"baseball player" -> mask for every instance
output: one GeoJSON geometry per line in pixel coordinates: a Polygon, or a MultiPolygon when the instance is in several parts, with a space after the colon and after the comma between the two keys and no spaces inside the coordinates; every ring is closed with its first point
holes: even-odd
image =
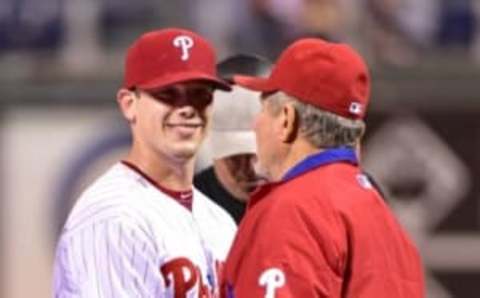
{"type": "Polygon", "coordinates": [[[272,182],[261,187],[252,196],[224,268],[225,275],[222,288],[222,297],[249,298],[297,298],[301,297],[360,298],[382,297],[397,298],[424,298],[424,285],[421,261],[417,250],[360,167],[354,147],[359,143],[365,128],[364,120],[370,92],[370,77],[363,59],[348,45],[330,43],[318,38],[307,38],[296,41],[283,52],[268,78],[234,77],[236,83],[250,89],[262,92],[261,100],[262,110],[257,115],[254,122],[260,166],[272,182]]]}
{"type": "Polygon", "coordinates": [[[54,297],[130,297],[170,297],[174,298],[218,297],[219,272],[228,251],[236,229],[234,221],[225,211],[192,187],[192,183],[196,153],[209,125],[214,89],[230,90],[229,85],[216,76],[214,51],[207,41],[197,34],[183,29],[172,28],[147,33],[138,38],[129,49],[126,58],[124,83],[117,94],[117,100],[123,115],[130,125],[133,141],[128,155],[121,161],[114,165],[83,193],[68,217],[57,246],[54,270],[54,297]]]}

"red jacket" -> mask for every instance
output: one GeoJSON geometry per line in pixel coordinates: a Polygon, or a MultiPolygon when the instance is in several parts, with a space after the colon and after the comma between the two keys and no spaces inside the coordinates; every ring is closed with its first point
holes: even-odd
{"type": "Polygon", "coordinates": [[[423,268],[416,249],[383,200],[354,163],[335,158],[327,163],[308,165],[280,183],[266,185],[253,195],[224,268],[223,297],[248,298],[300,298],[323,297],[366,298],[424,298],[423,268]]]}

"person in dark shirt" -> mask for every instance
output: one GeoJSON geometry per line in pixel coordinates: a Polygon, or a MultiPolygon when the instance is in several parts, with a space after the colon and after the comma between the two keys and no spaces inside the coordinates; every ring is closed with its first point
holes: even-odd
{"type": "MultiPolygon", "coordinates": [[[[197,168],[197,173],[194,178],[194,185],[201,191],[222,207],[239,223],[245,211],[245,207],[250,193],[264,180],[255,172],[256,152],[255,136],[251,128],[254,114],[261,108],[255,97],[256,93],[239,86],[233,85],[233,90],[229,92],[215,92],[214,96],[212,129],[210,136],[205,142],[201,151],[197,168]]],[[[256,75],[268,75],[271,64],[262,57],[242,54],[229,57],[218,64],[218,74],[231,83],[235,74],[256,75]]]]}
{"type": "MultiPolygon", "coordinates": [[[[203,170],[194,177],[194,185],[202,192],[226,210],[234,219],[237,224],[239,223],[244,214],[248,197],[248,193],[243,190],[241,196],[232,194],[228,189],[217,176],[223,177],[227,176],[229,169],[223,166],[225,159],[227,162],[233,158],[231,157],[224,158],[215,160],[213,165],[203,170]]],[[[249,153],[244,153],[233,156],[239,158],[249,162],[251,157],[256,155],[249,153]]],[[[229,163],[233,165],[236,164],[236,161],[229,163]]],[[[252,178],[253,182],[252,184],[255,183],[255,178],[252,178]]]]}

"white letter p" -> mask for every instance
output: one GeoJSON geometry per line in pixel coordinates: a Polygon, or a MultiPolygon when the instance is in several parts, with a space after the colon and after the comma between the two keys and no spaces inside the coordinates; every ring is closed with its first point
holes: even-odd
{"type": "Polygon", "coordinates": [[[189,50],[193,47],[194,43],[192,38],[186,35],[181,35],[176,37],[173,41],[173,45],[176,47],[180,48],[182,52],[181,60],[185,61],[189,59],[189,50]]]}
{"type": "Polygon", "coordinates": [[[277,268],[271,268],[266,270],[262,273],[262,274],[259,279],[259,285],[263,287],[265,287],[265,298],[273,298],[275,297],[275,293],[277,289],[282,287],[285,283],[285,277],[284,272],[277,268]]]}

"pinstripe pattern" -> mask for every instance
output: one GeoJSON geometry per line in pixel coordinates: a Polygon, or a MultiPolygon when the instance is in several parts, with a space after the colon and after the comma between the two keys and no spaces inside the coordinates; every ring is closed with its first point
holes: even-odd
{"type": "MultiPolygon", "coordinates": [[[[164,297],[175,297],[174,283],[169,282],[170,287],[159,269],[166,264],[184,258],[199,268],[203,281],[218,279],[211,277],[214,272],[214,261],[224,261],[236,229],[234,222],[223,210],[195,190],[192,213],[163,193],[134,171],[119,163],[114,166],[83,193],[73,209],[65,225],[57,246],[54,270],[54,289],[55,297],[97,298],[164,297]]],[[[198,281],[193,287],[186,289],[185,297],[198,297],[199,287],[198,281]]],[[[194,275],[184,276],[185,281],[194,275]]],[[[174,278],[171,273],[167,278],[174,278]]]]}

